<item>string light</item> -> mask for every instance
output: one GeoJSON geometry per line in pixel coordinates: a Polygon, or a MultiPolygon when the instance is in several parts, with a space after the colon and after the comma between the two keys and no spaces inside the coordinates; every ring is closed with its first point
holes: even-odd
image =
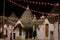
{"type": "Polygon", "coordinates": [[[52,6],[54,4],[49,4],[52,6]]]}
{"type": "Polygon", "coordinates": [[[26,0],[28,1],[22,0],[19,1],[30,3],[33,4],[31,3],[36,4],[40,4],[38,5],[42,4],[43,6],[43,4],[46,5],[55,6],[59,6],[60,4],[59,3],[55,4],[49,3],[39,2],[35,1],[37,2],[33,1],[26,0]]]}
{"type": "MultiPolygon", "coordinates": [[[[28,7],[25,7],[15,2],[11,1],[8,1],[16,5],[25,9],[28,7]]],[[[50,15],[50,14],[50,13],[47,13],[41,12],[31,9],[31,11],[36,12],[42,14],[50,15]]],[[[51,13],[51,16],[52,15],[55,16],[56,14],[56,16],[60,15],[58,14],[51,13]],[[53,15],[53,14],[54,14],[54,15],[53,15]]],[[[51,5],[53,5],[52,3],[51,5]]],[[[43,4],[43,3],[42,2],[42,4],[43,4]]],[[[45,2],[45,4],[46,4],[46,3],[45,2]]],[[[48,4],[49,4],[49,3],[48,2],[48,4]]],[[[55,5],[55,4],[54,3],[54,5],[55,5]]],[[[57,3],[57,5],[58,5],[58,4],[57,3]]]]}
{"type": "Polygon", "coordinates": [[[42,1],[42,6],[44,4],[42,1]]]}

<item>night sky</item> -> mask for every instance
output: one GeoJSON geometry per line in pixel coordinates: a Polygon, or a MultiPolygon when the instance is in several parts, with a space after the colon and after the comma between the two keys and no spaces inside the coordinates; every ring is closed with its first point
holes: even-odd
{"type": "MultiPolygon", "coordinates": [[[[6,0],[5,1],[5,16],[7,16],[7,17],[11,15],[13,11],[15,13],[17,17],[20,17],[25,10],[25,9],[22,8],[18,6],[13,4],[10,2],[6,0]]],[[[14,1],[26,7],[28,4],[30,8],[31,9],[36,10],[42,12],[49,13],[52,9],[54,6],[45,5],[33,4],[24,2],[17,0],[15,1],[16,0],[12,0],[14,1]]],[[[56,4],[57,2],[60,3],[60,1],[58,0],[28,0],[30,1],[34,1],[37,2],[35,1],[40,2],[51,3],[56,4]]],[[[3,0],[0,0],[0,17],[3,13],[3,0]]],[[[33,12],[31,12],[39,16],[42,15],[40,14],[36,12],[37,13],[33,12]]]]}

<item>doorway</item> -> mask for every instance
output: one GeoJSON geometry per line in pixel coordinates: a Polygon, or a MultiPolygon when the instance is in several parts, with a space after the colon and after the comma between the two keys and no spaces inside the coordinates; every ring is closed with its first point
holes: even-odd
{"type": "Polygon", "coordinates": [[[47,23],[45,26],[45,37],[48,37],[49,35],[48,36],[49,32],[49,25],[47,23]]]}
{"type": "Polygon", "coordinates": [[[58,24],[58,40],[60,40],[60,21],[58,24]]]}
{"type": "Polygon", "coordinates": [[[55,40],[53,39],[54,35],[53,36],[54,32],[55,31],[50,31],[50,40],[55,40]]]}

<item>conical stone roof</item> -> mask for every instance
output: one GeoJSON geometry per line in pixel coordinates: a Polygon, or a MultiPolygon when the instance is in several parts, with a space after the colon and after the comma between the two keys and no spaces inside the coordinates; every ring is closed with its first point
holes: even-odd
{"type": "Polygon", "coordinates": [[[13,17],[13,18],[17,17],[14,12],[8,17],[13,17]]]}
{"type": "Polygon", "coordinates": [[[50,13],[60,13],[60,4],[59,6],[55,6],[51,11],[50,13]]]}
{"type": "Polygon", "coordinates": [[[50,17],[48,18],[51,24],[52,23],[53,23],[57,21],[60,21],[60,4],[59,6],[55,6],[51,11],[50,13],[59,14],[59,16],[50,17]]]}
{"type": "Polygon", "coordinates": [[[9,17],[7,21],[12,25],[12,24],[16,25],[15,24],[17,21],[16,17],[17,19],[17,17],[14,13],[14,11],[9,17]]]}
{"type": "Polygon", "coordinates": [[[23,24],[25,26],[29,26],[27,25],[31,26],[32,24],[33,19],[33,15],[30,9],[26,9],[20,18],[20,20],[23,24]]]}
{"type": "Polygon", "coordinates": [[[30,9],[26,9],[22,15],[20,19],[23,23],[31,22],[33,19],[33,15],[30,9]]]}

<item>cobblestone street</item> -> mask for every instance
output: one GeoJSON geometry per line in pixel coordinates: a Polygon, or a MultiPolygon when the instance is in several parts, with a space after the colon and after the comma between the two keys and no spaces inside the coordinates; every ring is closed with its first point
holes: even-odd
{"type": "MultiPolygon", "coordinates": [[[[47,39],[20,39],[23,40],[49,40],[47,39]]],[[[6,39],[0,39],[1,40],[8,40],[6,39]]]]}
{"type": "MultiPolygon", "coordinates": [[[[14,39],[17,40],[50,40],[48,39],[14,39]]],[[[0,39],[1,40],[9,40],[7,39],[0,39]]]]}

